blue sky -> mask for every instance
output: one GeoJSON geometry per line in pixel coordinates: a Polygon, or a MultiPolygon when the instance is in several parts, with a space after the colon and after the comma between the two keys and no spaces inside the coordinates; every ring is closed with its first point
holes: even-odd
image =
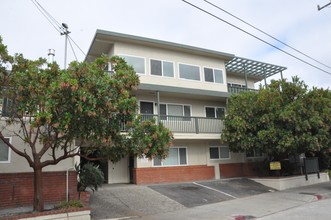
{"type": "MultiPolygon", "coordinates": [[[[331,75],[325,73],[303,63],[221,22],[214,18],[199,11],[180,0],[73,0],[37,0],[58,22],[68,24],[73,39],[86,54],[96,30],[100,29],[185,44],[233,54],[238,56],[287,67],[283,74],[287,78],[297,75],[307,83],[310,87],[314,86],[326,88],[331,88],[331,75]]],[[[210,1],[259,28],[331,67],[331,7],[318,11],[316,6],[328,4],[329,0],[267,0],[210,0],[210,1]]],[[[64,38],[54,29],[37,9],[30,0],[1,0],[0,5],[2,9],[0,16],[1,23],[0,33],[8,47],[10,53],[23,53],[27,58],[34,59],[47,56],[48,49],[55,49],[56,53],[55,60],[63,67],[64,53],[64,38]]],[[[281,45],[273,40],[250,28],[207,4],[202,0],[186,0],[195,4],[277,46],[330,72],[331,69],[320,65],[281,45]]],[[[79,60],[86,58],[78,49],[74,49],[79,60]]],[[[68,54],[68,62],[75,59],[74,55],[69,47],[68,54]]],[[[277,75],[272,78],[278,78],[281,76],[277,75]]]]}

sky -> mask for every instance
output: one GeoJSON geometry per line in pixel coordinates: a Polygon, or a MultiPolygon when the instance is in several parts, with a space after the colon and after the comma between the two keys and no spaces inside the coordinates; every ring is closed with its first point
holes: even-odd
{"type": "MultiPolygon", "coordinates": [[[[310,87],[331,88],[331,6],[318,11],[317,5],[323,6],[331,2],[327,0],[208,0],[216,5],[289,45],[324,64],[324,66],[304,56],[237,20],[202,0],[186,0],[197,6],[267,42],[282,49],[285,53],[195,8],[181,0],[55,0],[37,0],[40,5],[56,20],[60,23],[65,23],[69,26],[70,36],[85,54],[80,51],[72,42],[75,54],[68,44],[67,63],[74,60],[83,61],[97,29],[139,36],[194,46],[232,54],[241,57],[286,67],[288,68],[283,73],[284,78],[290,79],[294,76],[298,76],[310,87]],[[288,53],[317,67],[316,68],[294,58],[286,53],[288,53]]],[[[55,49],[55,61],[64,67],[65,37],[58,32],[40,12],[31,0],[0,0],[1,11],[0,16],[0,34],[8,48],[9,54],[22,53],[26,58],[35,59],[42,57],[47,58],[48,49],[55,49]]],[[[270,79],[280,79],[279,73],[270,79]]]]}

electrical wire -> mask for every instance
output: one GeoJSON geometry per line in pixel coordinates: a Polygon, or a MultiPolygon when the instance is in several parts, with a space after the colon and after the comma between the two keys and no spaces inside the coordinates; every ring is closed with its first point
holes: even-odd
{"type": "Polygon", "coordinates": [[[68,41],[71,48],[75,57],[76,61],[78,61],[76,54],[73,47],[71,43],[71,42],[70,38],[68,41]]]}
{"type": "Polygon", "coordinates": [[[204,9],[185,0],[182,0],[182,1],[191,6],[213,17],[235,28],[258,40],[280,51],[310,66],[321,71],[330,75],[331,75],[331,72],[329,72],[325,70],[298,57],[276,46],[260,38],[237,26],[219,17],[204,9]]]}
{"type": "Polygon", "coordinates": [[[304,53],[286,43],[269,34],[253,25],[240,18],[239,17],[234,15],[226,10],[212,3],[207,0],[203,0],[207,3],[229,15],[233,17],[251,27],[260,32],[282,44],[288,47],[306,57],[330,69],[331,69],[331,67],[304,53]]]}
{"type": "Polygon", "coordinates": [[[41,9],[38,5],[34,0],[31,0],[31,1],[36,7],[40,12],[49,22],[54,28],[54,29],[60,33],[62,32],[59,30],[59,29],[46,14],[42,9],[41,11],[41,9]]]}
{"type": "Polygon", "coordinates": [[[31,0],[31,1],[37,8],[42,14],[56,30],[57,31],[62,35],[67,35],[70,46],[76,59],[77,60],[78,60],[72,44],[71,43],[72,41],[84,56],[86,56],[86,55],[76,42],[75,42],[69,34],[68,30],[64,28],[62,24],[55,19],[37,0],[31,0]]]}
{"type": "Polygon", "coordinates": [[[69,38],[76,46],[81,52],[85,57],[86,55],[84,52],[79,46],[71,37],[71,36],[68,35],[69,38]]]}

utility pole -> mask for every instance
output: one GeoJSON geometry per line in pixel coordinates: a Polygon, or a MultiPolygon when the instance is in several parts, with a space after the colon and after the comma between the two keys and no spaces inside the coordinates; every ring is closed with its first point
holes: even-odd
{"type": "Polygon", "coordinates": [[[321,7],[319,5],[317,6],[318,10],[319,11],[326,7],[330,6],[331,4],[331,0],[330,1],[330,2],[325,5],[321,7]]]}
{"type": "Polygon", "coordinates": [[[67,48],[68,36],[70,32],[68,30],[68,25],[64,23],[62,23],[62,27],[63,31],[62,30],[61,35],[65,35],[65,47],[64,62],[64,69],[68,68],[67,67],[67,48]]]}

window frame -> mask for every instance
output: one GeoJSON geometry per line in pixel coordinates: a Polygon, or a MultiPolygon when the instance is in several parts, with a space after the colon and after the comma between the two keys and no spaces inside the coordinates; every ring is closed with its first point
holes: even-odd
{"type": "Polygon", "coordinates": [[[231,158],[231,152],[228,146],[224,146],[220,145],[222,146],[209,146],[208,151],[209,149],[209,160],[214,160],[212,161],[221,160],[230,160],[231,158]],[[210,149],[212,148],[217,148],[218,150],[218,158],[211,158],[210,149]],[[228,155],[230,156],[226,158],[221,157],[221,148],[227,148],[229,153],[228,155]]]}
{"type": "Polygon", "coordinates": [[[182,80],[186,80],[196,82],[201,82],[201,66],[197,65],[190,64],[184,63],[178,63],[178,78],[182,80]],[[198,67],[199,71],[199,80],[192,79],[182,78],[181,76],[180,65],[192,66],[193,67],[198,67]]]}
{"type": "MultiPolygon", "coordinates": [[[[160,103],[160,111],[161,109],[161,105],[165,105],[166,107],[166,114],[164,115],[161,115],[161,112],[159,113],[161,118],[161,120],[166,121],[167,121],[170,119],[166,116],[173,116],[186,118],[184,117],[190,117],[191,119],[192,115],[192,105],[187,104],[171,103],[160,103]],[[169,105],[177,105],[182,107],[182,111],[183,115],[179,116],[180,115],[169,115],[169,105]],[[185,106],[189,107],[190,111],[190,115],[189,116],[185,116],[185,106]],[[164,117],[165,116],[166,118],[167,119],[162,119],[162,116],[164,117]]],[[[183,121],[185,121],[184,119],[183,121]]]]}
{"type": "Polygon", "coordinates": [[[187,166],[189,165],[188,158],[188,147],[184,146],[174,146],[169,148],[170,149],[177,149],[178,154],[178,158],[179,164],[175,165],[164,165],[164,160],[168,159],[166,158],[161,160],[161,165],[155,165],[154,162],[155,158],[153,159],[152,164],[153,167],[168,167],[183,166],[187,166]],[[180,152],[179,154],[180,150],[178,149],[185,149],[186,154],[185,156],[186,160],[186,164],[180,164],[180,152]]]}
{"type": "MultiPolygon", "coordinates": [[[[8,160],[6,161],[1,161],[0,159],[0,164],[12,163],[11,162],[11,148],[7,146],[8,148],[8,160]]],[[[12,137],[5,137],[5,139],[9,139],[9,142],[12,143],[12,137]]]]}
{"type": "Polygon", "coordinates": [[[149,72],[151,76],[160,77],[175,78],[175,62],[167,60],[160,59],[154,58],[149,58],[149,66],[150,72],[149,72]],[[152,66],[151,64],[152,60],[156,61],[160,61],[161,63],[161,75],[156,75],[152,74],[152,66]],[[164,75],[164,71],[163,66],[164,68],[164,62],[172,63],[172,66],[173,76],[166,76],[164,75]]]}
{"type": "Polygon", "coordinates": [[[203,81],[207,83],[219,84],[224,85],[225,85],[225,80],[224,73],[223,69],[219,68],[216,68],[207,66],[203,66],[203,81]],[[206,82],[205,69],[211,69],[213,73],[213,82],[207,81],[206,82]],[[215,81],[216,79],[215,70],[221,71],[222,73],[222,81],[224,82],[220,83],[215,81]]]}
{"type": "MultiPolygon", "coordinates": [[[[143,59],[144,67],[144,73],[136,72],[136,71],[135,69],[136,74],[142,75],[146,75],[146,66],[147,68],[146,62],[146,58],[141,56],[132,55],[126,54],[119,54],[119,56],[125,60],[125,56],[126,57],[138,58],[143,59]]],[[[127,64],[133,67],[134,69],[134,66],[128,63],[127,64]]]]}
{"type": "Polygon", "coordinates": [[[225,109],[224,110],[224,117],[226,114],[226,107],[216,106],[204,106],[205,116],[206,118],[210,118],[212,119],[211,117],[207,117],[207,108],[213,108],[214,110],[214,119],[223,119],[221,118],[217,118],[217,111],[215,111],[219,108],[225,109]]]}

